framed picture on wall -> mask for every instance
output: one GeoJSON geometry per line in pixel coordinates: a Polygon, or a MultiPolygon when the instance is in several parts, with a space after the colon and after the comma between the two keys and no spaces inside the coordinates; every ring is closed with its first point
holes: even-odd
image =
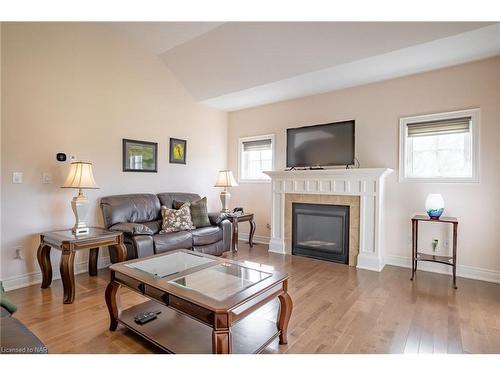
{"type": "Polygon", "coordinates": [[[139,141],[138,140],[122,139],[123,157],[123,172],[157,172],[158,159],[157,154],[158,144],[153,142],[139,141]]]}
{"type": "Polygon", "coordinates": [[[186,164],[187,141],[182,139],[170,138],[170,155],[169,162],[171,163],[182,164],[186,164]]]}

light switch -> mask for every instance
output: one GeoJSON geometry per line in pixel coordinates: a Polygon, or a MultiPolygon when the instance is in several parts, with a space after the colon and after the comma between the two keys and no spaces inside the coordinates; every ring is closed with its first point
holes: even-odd
{"type": "Polygon", "coordinates": [[[52,182],[52,175],[50,173],[46,172],[45,172],[43,173],[42,174],[42,183],[45,184],[51,184],[52,182]]]}
{"type": "Polygon", "coordinates": [[[22,184],[23,182],[23,173],[21,172],[13,172],[12,181],[15,184],[22,184]]]}

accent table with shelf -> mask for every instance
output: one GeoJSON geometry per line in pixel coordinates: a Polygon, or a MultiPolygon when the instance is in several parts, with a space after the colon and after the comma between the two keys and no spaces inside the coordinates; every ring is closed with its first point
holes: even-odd
{"type": "Polygon", "coordinates": [[[456,280],[457,240],[458,221],[457,218],[451,217],[441,217],[438,219],[432,219],[426,215],[416,215],[411,219],[412,223],[412,272],[410,280],[414,281],[414,276],[417,270],[417,265],[418,261],[424,261],[444,264],[452,267],[453,283],[454,289],[457,289],[456,280]],[[418,223],[421,221],[439,223],[448,223],[453,225],[453,236],[452,255],[450,256],[433,255],[424,253],[418,251],[418,223]]]}

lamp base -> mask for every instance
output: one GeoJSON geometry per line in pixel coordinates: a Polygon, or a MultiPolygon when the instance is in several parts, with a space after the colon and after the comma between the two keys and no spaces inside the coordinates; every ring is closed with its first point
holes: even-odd
{"type": "Polygon", "coordinates": [[[78,196],[74,197],[71,203],[72,209],[74,213],[75,217],[75,224],[72,229],[72,231],[75,235],[79,235],[88,234],[90,230],[87,225],[86,220],[87,215],[89,208],[89,201],[87,199],[80,188],[78,196]]]}
{"type": "Polygon", "coordinates": [[[228,213],[230,212],[229,208],[228,208],[231,195],[226,189],[225,190],[221,192],[220,197],[222,205],[222,209],[221,212],[224,213],[228,213]]]}

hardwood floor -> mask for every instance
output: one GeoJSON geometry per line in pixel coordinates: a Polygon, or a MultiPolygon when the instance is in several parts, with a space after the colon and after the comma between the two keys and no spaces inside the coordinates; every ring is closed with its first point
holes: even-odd
{"type": "MultiPolygon", "coordinates": [[[[279,346],[277,340],[266,349],[266,353],[500,353],[500,285],[467,279],[458,278],[458,290],[452,289],[450,276],[419,271],[414,282],[409,282],[410,270],[388,266],[380,273],[361,270],[335,263],[269,253],[263,245],[257,245],[252,249],[240,242],[240,252],[232,258],[271,265],[290,274],[289,293],[293,300],[294,307],[288,331],[288,345],[279,346]]],[[[8,294],[19,308],[15,315],[47,345],[50,353],[158,353],[156,347],[123,327],[114,332],[109,331],[108,314],[104,300],[104,291],[109,276],[107,270],[99,270],[98,277],[91,277],[85,274],[76,276],[76,293],[75,304],[62,305],[62,285],[60,280],[53,281],[51,288],[43,290],[37,285],[12,291],[8,294]]],[[[122,303],[125,308],[143,301],[143,297],[122,288],[122,303]]],[[[275,319],[277,312],[277,303],[269,303],[256,313],[275,319]]]]}

